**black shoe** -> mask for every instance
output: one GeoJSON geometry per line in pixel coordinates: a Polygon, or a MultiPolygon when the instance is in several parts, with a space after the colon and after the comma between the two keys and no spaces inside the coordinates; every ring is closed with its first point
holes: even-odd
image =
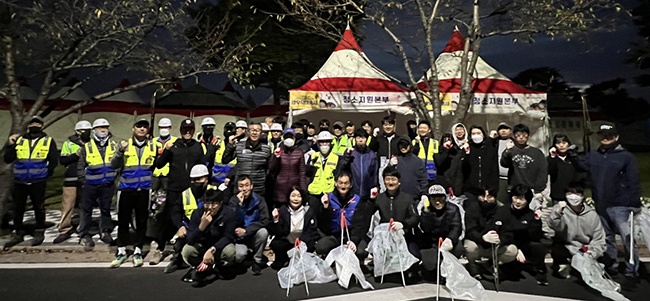
{"type": "Polygon", "coordinates": [[[549,285],[546,273],[538,272],[537,272],[535,276],[536,280],[538,285],[544,286],[548,286],[549,285]]]}
{"type": "Polygon", "coordinates": [[[166,274],[172,273],[178,270],[179,268],[175,260],[172,260],[165,268],[163,272],[166,274]]]}
{"type": "Polygon", "coordinates": [[[38,246],[42,244],[44,240],[44,229],[37,229],[36,231],[35,229],[34,237],[31,243],[32,246],[38,246]]]}
{"type": "Polygon", "coordinates": [[[24,234],[20,233],[13,233],[12,236],[11,240],[6,243],[3,248],[4,251],[8,251],[11,248],[20,243],[24,241],[24,234]]]}
{"type": "Polygon", "coordinates": [[[100,237],[100,240],[106,244],[109,245],[111,245],[113,242],[114,241],[110,233],[108,232],[103,232],[100,237]]]}
{"type": "Polygon", "coordinates": [[[183,282],[190,283],[194,282],[193,273],[195,271],[192,267],[192,269],[188,270],[181,279],[182,279],[183,282]]]}
{"type": "Polygon", "coordinates": [[[90,235],[86,235],[80,239],[79,243],[83,246],[85,251],[92,251],[95,245],[95,244],[91,236],[90,235]]]}
{"type": "Polygon", "coordinates": [[[262,265],[258,263],[254,262],[253,263],[251,267],[251,268],[253,275],[261,275],[262,271],[262,265]]]}
{"type": "Polygon", "coordinates": [[[61,233],[53,240],[53,244],[57,244],[61,243],[65,241],[71,237],[71,234],[67,233],[61,233]]]}
{"type": "Polygon", "coordinates": [[[271,264],[271,268],[274,270],[279,270],[285,267],[286,266],[286,262],[275,261],[271,264]]]}

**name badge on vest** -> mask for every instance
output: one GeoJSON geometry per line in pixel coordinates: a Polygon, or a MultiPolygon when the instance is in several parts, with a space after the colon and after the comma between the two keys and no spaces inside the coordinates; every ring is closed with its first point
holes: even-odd
{"type": "Polygon", "coordinates": [[[152,165],[154,160],[152,157],[148,157],[145,161],[145,164],[148,165],[152,165]]]}

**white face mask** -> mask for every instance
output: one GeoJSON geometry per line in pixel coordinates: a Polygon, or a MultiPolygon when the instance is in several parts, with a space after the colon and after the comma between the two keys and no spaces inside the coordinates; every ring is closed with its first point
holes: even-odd
{"type": "Polygon", "coordinates": [[[319,146],[320,152],[323,154],[327,154],[330,150],[330,146],[328,145],[321,145],[323,146],[319,146]]]}
{"type": "Polygon", "coordinates": [[[97,138],[102,139],[106,138],[108,136],[108,132],[104,132],[96,131],[94,133],[97,138]]]}
{"type": "Polygon", "coordinates": [[[484,138],[482,135],[478,135],[479,134],[475,135],[472,135],[471,137],[472,141],[476,144],[479,144],[483,142],[484,138]]]}
{"type": "Polygon", "coordinates": [[[170,135],[170,129],[164,128],[165,129],[161,129],[160,128],[159,133],[161,137],[166,137],[170,135]]]}
{"type": "Polygon", "coordinates": [[[296,141],[292,138],[286,138],[283,142],[286,147],[290,147],[289,148],[294,146],[295,142],[296,141]]]}
{"type": "Polygon", "coordinates": [[[580,195],[574,194],[566,194],[566,198],[568,203],[572,206],[578,206],[582,203],[583,199],[584,198],[580,195]]]}

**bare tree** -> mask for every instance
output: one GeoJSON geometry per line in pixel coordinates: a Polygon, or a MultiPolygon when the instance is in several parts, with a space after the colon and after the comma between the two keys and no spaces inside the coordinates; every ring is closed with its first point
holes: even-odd
{"type": "MultiPolygon", "coordinates": [[[[223,40],[236,18],[226,14],[218,20],[209,20],[216,25],[206,29],[197,27],[195,20],[203,17],[197,0],[172,1],[158,0],[125,1],[121,0],[90,1],[72,0],[51,1],[43,0],[25,1],[15,0],[0,0],[0,52],[2,59],[0,65],[7,83],[0,96],[9,100],[12,123],[10,134],[23,132],[30,116],[38,114],[55,88],[59,87],[65,79],[71,76],[82,77],[68,90],[68,94],[91,79],[117,68],[144,74],[143,79],[126,87],[101,92],[82,102],[45,118],[46,127],[84,106],[122,92],[150,85],[161,85],[202,73],[226,72],[235,77],[241,78],[250,74],[240,62],[256,47],[245,37],[237,44],[224,45],[223,40]],[[19,80],[20,75],[41,83],[37,99],[28,107],[20,94],[19,80]],[[222,60],[209,60],[217,55],[222,60]]],[[[8,166],[2,166],[0,181],[9,186],[11,173],[8,166]]],[[[6,187],[0,190],[0,199],[4,200],[6,187]]],[[[249,36],[255,35],[255,30],[250,30],[249,36]]],[[[5,206],[0,203],[0,214],[5,206]]]]}
{"type": "Polygon", "coordinates": [[[453,24],[461,28],[466,35],[460,70],[460,101],[454,113],[454,122],[463,122],[470,107],[473,96],[473,82],[482,39],[494,36],[512,35],[514,41],[534,42],[534,38],[539,35],[548,36],[552,38],[579,39],[592,31],[613,29],[619,14],[626,13],[620,4],[613,0],[540,0],[536,1],[524,0],[475,0],[471,2],[456,0],[371,0],[364,1],[343,0],[276,0],[284,6],[285,14],[299,19],[315,32],[329,38],[340,37],[343,28],[332,22],[334,15],[362,17],[381,28],[394,43],[394,52],[403,64],[407,75],[406,84],[416,96],[411,105],[418,116],[431,122],[436,137],[441,137],[441,104],[436,66],[436,55],[433,49],[433,40],[441,27],[453,24]],[[422,63],[422,69],[431,71],[424,74],[415,74],[415,63],[422,63]],[[423,84],[427,89],[420,89],[423,84]]]}

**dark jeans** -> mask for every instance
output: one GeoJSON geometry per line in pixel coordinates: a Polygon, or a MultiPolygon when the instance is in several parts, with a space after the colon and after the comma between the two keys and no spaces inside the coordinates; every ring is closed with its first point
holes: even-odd
{"type": "Polygon", "coordinates": [[[182,197],[182,192],[177,192],[168,190],[166,195],[166,199],[164,208],[159,220],[156,221],[156,227],[157,229],[153,232],[158,232],[151,235],[154,239],[158,246],[156,250],[164,251],[167,242],[175,235],[178,230],[173,224],[171,218],[172,207],[176,205],[177,200],[182,197]]]}
{"type": "Polygon", "coordinates": [[[24,230],[23,219],[26,207],[27,196],[31,199],[33,209],[35,213],[36,223],[36,228],[41,229],[45,228],[45,213],[44,202],[46,190],[46,181],[29,184],[14,183],[13,200],[15,205],[14,214],[14,227],[17,232],[24,230]]]}
{"type": "MultiPolygon", "coordinates": [[[[315,247],[315,252],[322,256],[328,256],[329,252],[340,245],[340,236],[333,236],[331,235],[323,237],[316,242],[315,247]]],[[[367,248],[367,241],[362,240],[359,244],[355,253],[357,257],[361,260],[365,259],[368,255],[368,252],[364,250],[367,248]]]]}
{"type": "Polygon", "coordinates": [[[110,211],[114,189],[114,185],[92,185],[86,184],[83,189],[83,197],[81,207],[81,217],[79,229],[79,237],[83,237],[90,234],[89,233],[92,221],[92,211],[93,207],[99,207],[100,211],[100,232],[111,232],[112,227],[112,223],[110,211]]]}
{"type": "Polygon", "coordinates": [[[547,269],[545,264],[544,259],[548,249],[547,245],[540,242],[528,242],[526,245],[517,246],[522,252],[526,258],[526,263],[531,265],[535,270],[537,272],[547,273],[547,269]]]}
{"type": "Polygon", "coordinates": [[[553,266],[557,266],[561,265],[568,264],[570,263],[569,259],[573,256],[563,243],[554,243],[551,248],[551,254],[553,261],[553,266]]]}
{"type": "Polygon", "coordinates": [[[118,247],[123,247],[127,245],[132,214],[135,213],[136,235],[133,245],[141,249],[143,245],[146,233],[147,220],[148,216],[149,190],[124,190],[119,192],[118,207],[118,230],[117,243],[118,247]]]}

